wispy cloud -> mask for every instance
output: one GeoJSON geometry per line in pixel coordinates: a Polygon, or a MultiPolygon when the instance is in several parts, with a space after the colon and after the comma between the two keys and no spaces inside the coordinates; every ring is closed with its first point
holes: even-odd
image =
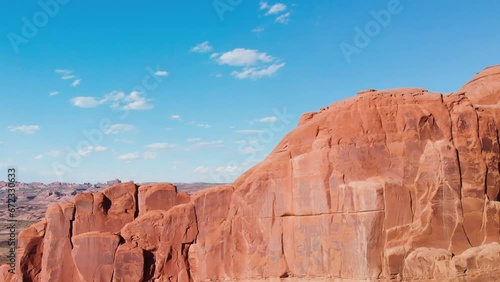
{"type": "Polygon", "coordinates": [[[74,80],[71,84],[72,87],[76,87],[81,83],[81,79],[76,77],[78,76],[76,75],[75,75],[73,70],[65,69],[56,69],[54,73],[59,74],[61,79],[64,80],[69,80],[74,79],[74,80]]]}
{"type": "Polygon", "coordinates": [[[63,75],[69,75],[74,72],[72,70],[64,69],[57,69],[56,68],[55,73],[63,75]]]}
{"type": "Polygon", "coordinates": [[[36,159],[38,160],[43,159],[44,155],[42,154],[38,154],[40,155],[35,156],[35,160],[36,159]]]}
{"type": "Polygon", "coordinates": [[[199,123],[201,124],[196,124],[196,126],[204,128],[211,128],[212,126],[208,124],[207,124],[199,123]]]}
{"type": "Polygon", "coordinates": [[[8,126],[8,129],[12,132],[17,132],[17,131],[21,132],[25,134],[33,134],[40,130],[40,126],[38,125],[23,125],[19,126],[8,126]]]}
{"type": "Polygon", "coordinates": [[[164,142],[166,143],[155,143],[146,145],[145,148],[152,150],[158,150],[170,148],[174,148],[176,146],[173,144],[168,143],[164,142]]]}
{"type": "Polygon", "coordinates": [[[166,71],[158,70],[160,71],[156,71],[154,74],[157,76],[167,76],[170,74],[166,71]]]}
{"type": "Polygon", "coordinates": [[[88,146],[86,147],[80,148],[78,152],[77,151],[78,155],[85,157],[89,156],[91,153],[98,152],[102,152],[107,150],[109,148],[102,146],[95,146],[97,147],[92,146],[88,146]]]}
{"type": "Polygon", "coordinates": [[[290,15],[291,15],[290,12],[288,12],[284,14],[279,16],[274,20],[277,22],[283,24],[287,24],[289,23],[290,15]]]}
{"type": "Polygon", "coordinates": [[[132,125],[128,124],[112,124],[104,133],[109,135],[114,134],[116,134],[124,132],[128,132],[133,130],[136,128],[132,125]]]}
{"type": "Polygon", "coordinates": [[[81,79],[76,79],[76,81],[75,79],[71,85],[72,87],[76,87],[81,83],[81,79]]]}
{"type": "Polygon", "coordinates": [[[158,156],[159,155],[155,152],[147,151],[143,153],[142,154],[138,152],[132,152],[118,155],[116,159],[121,160],[127,162],[127,163],[132,162],[132,161],[141,159],[146,160],[153,160],[157,158],[158,156]]]}
{"type": "Polygon", "coordinates": [[[140,154],[136,152],[131,152],[133,153],[128,153],[120,155],[116,158],[119,160],[123,160],[127,161],[136,160],[141,158],[141,156],[140,154]]]}
{"type": "Polygon", "coordinates": [[[238,48],[233,49],[233,50],[219,54],[217,53],[212,54],[211,58],[221,65],[227,65],[237,67],[244,67],[240,70],[235,70],[230,73],[238,79],[257,79],[274,75],[278,70],[285,66],[285,63],[278,60],[272,56],[254,49],[238,48]]]}
{"type": "Polygon", "coordinates": [[[77,97],[70,100],[73,105],[78,107],[87,108],[91,108],[96,107],[103,104],[110,103],[111,108],[119,108],[123,110],[148,110],[153,108],[150,100],[143,97],[141,92],[134,91],[127,95],[123,92],[117,91],[113,91],[105,96],[104,98],[88,97],[77,97]]]}
{"type": "Polygon", "coordinates": [[[278,121],[278,117],[274,116],[268,116],[270,117],[266,117],[258,119],[257,121],[263,123],[272,123],[278,121]]]}
{"type": "Polygon", "coordinates": [[[275,59],[271,56],[270,56],[263,52],[260,52],[257,50],[241,48],[236,48],[232,50],[227,52],[226,52],[221,55],[216,59],[217,63],[224,65],[237,66],[250,66],[255,65],[260,62],[270,62],[275,59]]]}
{"type": "Polygon", "coordinates": [[[171,115],[170,118],[176,120],[182,121],[181,117],[179,116],[181,115],[173,114],[175,115],[171,115]]]}
{"type": "MultiPolygon", "coordinates": [[[[285,4],[281,3],[277,3],[273,5],[269,5],[268,3],[263,1],[259,3],[260,10],[266,10],[265,16],[277,15],[286,11],[288,8],[285,4]]],[[[275,18],[275,22],[283,24],[287,24],[289,21],[291,13],[290,12],[286,12],[286,13],[280,15],[275,18]]]]}
{"type": "Polygon", "coordinates": [[[130,110],[148,110],[153,108],[153,105],[149,103],[149,100],[144,97],[141,97],[142,93],[137,91],[133,91],[130,95],[125,97],[122,101],[126,102],[125,103],[125,105],[121,107],[123,108],[121,109],[130,110]]]}
{"type": "Polygon", "coordinates": [[[211,47],[208,41],[205,41],[195,46],[191,49],[191,52],[204,53],[211,52],[213,49],[212,45],[211,47]]]}
{"type": "Polygon", "coordinates": [[[73,105],[78,107],[85,108],[91,108],[96,107],[106,102],[106,100],[100,100],[93,97],[75,97],[70,100],[73,105]]]}
{"type": "Polygon", "coordinates": [[[264,31],[265,30],[264,27],[259,27],[252,29],[252,32],[256,33],[260,33],[264,31]]]}
{"type": "Polygon", "coordinates": [[[52,91],[54,92],[50,92],[49,95],[50,96],[54,96],[59,94],[59,92],[57,91],[52,91]]]}
{"type": "Polygon", "coordinates": [[[241,71],[232,71],[234,72],[230,73],[239,79],[248,79],[246,78],[256,79],[264,77],[268,77],[272,76],[280,69],[285,66],[286,63],[281,63],[279,64],[273,64],[267,67],[263,68],[245,68],[241,71]]]}
{"type": "Polygon", "coordinates": [[[193,147],[199,149],[215,148],[219,148],[224,146],[223,143],[224,143],[223,140],[216,140],[218,141],[202,142],[195,143],[193,147]]]}
{"type": "Polygon", "coordinates": [[[65,75],[60,78],[63,80],[67,80],[75,78],[75,75],[65,75]]]}
{"type": "Polygon", "coordinates": [[[265,14],[266,16],[280,13],[286,10],[287,8],[287,6],[286,5],[282,3],[278,3],[273,5],[270,5],[266,2],[261,2],[260,5],[260,9],[263,10],[267,10],[267,12],[265,14]]]}

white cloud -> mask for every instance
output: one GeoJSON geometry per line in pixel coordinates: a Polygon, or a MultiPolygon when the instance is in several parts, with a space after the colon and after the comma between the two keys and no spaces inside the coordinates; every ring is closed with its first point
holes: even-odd
{"type": "Polygon", "coordinates": [[[81,79],[77,79],[70,85],[74,87],[75,87],[79,85],[81,83],[81,79]]]}
{"type": "Polygon", "coordinates": [[[175,145],[164,142],[166,143],[155,143],[146,145],[145,148],[152,150],[165,149],[170,148],[174,148],[175,146],[175,145]]]}
{"type": "Polygon", "coordinates": [[[124,160],[129,161],[139,159],[141,157],[139,153],[135,152],[131,153],[129,153],[120,155],[116,158],[119,160],[124,160]]]}
{"type": "Polygon", "coordinates": [[[252,28],[252,32],[256,33],[260,33],[264,31],[264,27],[258,27],[253,29],[252,28]]]}
{"type": "Polygon", "coordinates": [[[57,91],[52,91],[54,92],[50,92],[49,95],[50,96],[54,96],[59,94],[59,92],[57,91]]]}
{"type": "Polygon", "coordinates": [[[266,117],[258,119],[259,122],[264,123],[272,123],[277,121],[279,119],[275,116],[268,116],[270,117],[266,117]]]}
{"type": "MultiPolygon", "coordinates": [[[[278,3],[271,6],[270,6],[266,4],[266,7],[263,9],[268,9],[266,13],[265,14],[266,16],[269,15],[277,14],[282,12],[286,10],[287,8],[287,6],[281,3],[278,3]]],[[[262,5],[261,8],[262,10],[262,5]]]]}
{"type": "Polygon", "coordinates": [[[241,71],[233,71],[232,74],[233,75],[239,79],[244,79],[248,78],[255,79],[265,77],[269,77],[275,74],[278,70],[284,66],[285,66],[285,62],[280,64],[273,64],[266,68],[256,69],[258,68],[246,68],[241,71]]]}
{"type": "Polygon", "coordinates": [[[261,1],[259,5],[260,5],[260,10],[268,9],[269,7],[268,3],[264,1],[261,1]]]}
{"type": "Polygon", "coordinates": [[[87,156],[92,152],[92,148],[93,148],[91,145],[90,147],[86,147],[82,148],[79,150],[77,151],[78,155],[83,156],[87,156]]]}
{"type": "Polygon", "coordinates": [[[208,41],[205,41],[197,45],[191,49],[191,52],[205,53],[210,52],[213,50],[212,46],[210,46],[208,41]]]}
{"type": "Polygon", "coordinates": [[[126,132],[134,130],[136,128],[132,125],[128,124],[112,124],[105,132],[105,134],[117,134],[122,132],[126,132]]]}
{"type": "Polygon", "coordinates": [[[72,70],[62,69],[57,69],[56,68],[55,73],[64,75],[68,75],[74,72],[72,70]]]}
{"type": "Polygon", "coordinates": [[[96,152],[100,152],[105,151],[109,148],[102,146],[98,146],[94,147],[94,151],[96,152]]]}
{"type": "Polygon", "coordinates": [[[75,97],[70,100],[73,105],[78,107],[85,108],[91,108],[96,107],[106,102],[103,98],[103,100],[99,100],[93,97],[75,97]]]}
{"type": "Polygon", "coordinates": [[[166,71],[156,71],[154,74],[157,76],[167,76],[170,74],[166,71]]]}
{"type": "Polygon", "coordinates": [[[125,104],[122,108],[126,110],[145,110],[152,109],[154,105],[147,103],[150,101],[140,95],[142,95],[142,93],[137,91],[133,91],[130,95],[122,99],[128,103],[129,104],[125,104]]]}
{"type": "Polygon", "coordinates": [[[290,16],[290,12],[288,12],[284,14],[279,16],[274,20],[277,22],[283,24],[287,24],[289,21],[290,16]]]}
{"type": "Polygon", "coordinates": [[[197,167],[194,171],[194,172],[204,174],[208,173],[210,170],[210,169],[204,166],[201,166],[197,167]]]}
{"type": "Polygon", "coordinates": [[[60,78],[63,80],[67,80],[75,78],[75,75],[64,75],[60,78]]]}
{"type": "Polygon", "coordinates": [[[223,143],[225,143],[221,140],[216,140],[218,141],[203,142],[199,142],[194,145],[195,148],[201,149],[214,148],[218,148],[223,147],[223,143]]]}
{"type": "Polygon", "coordinates": [[[196,126],[204,128],[211,128],[212,126],[208,124],[197,124],[196,126]]]}
{"type": "Polygon", "coordinates": [[[141,92],[135,91],[132,92],[128,95],[122,92],[118,91],[114,91],[104,96],[106,97],[100,99],[93,97],[78,97],[71,99],[71,103],[75,106],[86,108],[91,108],[96,107],[103,104],[111,102],[111,108],[119,108],[123,110],[145,110],[152,109],[153,105],[149,103],[151,101],[143,97],[141,92]]]}
{"type": "Polygon", "coordinates": [[[110,93],[104,96],[106,97],[103,99],[105,102],[109,101],[116,102],[121,100],[125,98],[126,96],[127,95],[123,92],[119,91],[114,91],[110,93]]]}
{"type": "Polygon", "coordinates": [[[107,150],[109,148],[102,146],[95,146],[97,147],[91,146],[81,148],[78,152],[77,151],[78,155],[86,157],[87,156],[91,154],[89,153],[98,152],[102,152],[107,150]]]}
{"type": "Polygon", "coordinates": [[[36,125],[23,125],[19,126],[8,126],[8,128],[11,132],[15,132],[18,131],[27,134],[33,134],[39,130],[40,130],[40,126],[36,125]]]}
{"type": "Polygon", "coordinates": [[[210,59],[214,59],[215,57],[219,56],[220,53],[213,53],[210,55],[210,59]]]}
{"type": "Polygon", "coordinates": [[[241,48],[236,48],[231,51],[226,52],[221,55],[217,59],[218,64],[224,64],[232,66],[248,66],[255,65],[260,62],[270,62],[275,59],[271,56],[270,56],[263,52],[258,52],[258,50],[249,49],[241,48]]]}
{"type": "Polygon", "coordinates": [[[266,131],[264,130],[238,130],[235,132],[242,134],[256,134],[263,133],[266,131]]]}
{"type": "Polygon", "coordinates": [[[42,154],[35,156],[35,159],[43,159],[44,155],[42,154]]]}
{"type": "Polygon", "coordinates": [[[188,138],[187,141],[190,142],[197,142],[201,141],[201,138],[188,138]]]}
{"type": "Polygon", "coordinates": [[[174,114],[176,115],[171,115],[170,119],[171,118],[172,119],[181,121],[182,120],[180,116],[181,115],[178,115],[174,114]]]}

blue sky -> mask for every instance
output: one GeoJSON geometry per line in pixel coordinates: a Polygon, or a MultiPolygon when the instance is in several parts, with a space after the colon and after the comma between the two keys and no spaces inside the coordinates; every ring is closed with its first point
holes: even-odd
{"type": "Polygon", "coordinates": [[[301,113],[317,110],[334,102],[355,95],[359,90],[371,88],[421,87],[445,93],[455,91],[478,71],[500,62],[499,1],[483,1],[480,6],[471,1],[412,1],[408,0],[362,1],[257,1],[235,0],[199,1],[110,1],[42,0],[38,1],[10,1],[3,3],[0,12],[0,89],[3,105],[0,115],[0,168],[14,166],[18,168],[20,182],[40,181],[95,182],[117,178],[136,181],[205,182],[230,182],[245,170],[262,160],[288,131],[293,130],[301,113]]]}

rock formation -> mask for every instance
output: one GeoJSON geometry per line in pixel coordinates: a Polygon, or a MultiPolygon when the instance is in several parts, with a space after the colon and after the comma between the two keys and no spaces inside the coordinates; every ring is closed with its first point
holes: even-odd
{"type": "Polygon", "coordinates": [[[414,88],[381,91],[371,90],[333,104],[319,112],[303,114],[297,128],[287,135],[264,161],[246,172],[231,185],[213,187],[190,195],[179,193],[171,184],[155,184],[138,187],[132,183],[122,183],[101,192],[78,194],[72,203],[54,204],[48,209],[44,220],[21,233],[19,240],[17,276],[7,275],[5,265],[1,269],[0,281],[131,281],[336,281],[342,279],[370,281],[427,281],[500,281],[500,147],[498,131],[500,127],[500,65],[486,69],[455,93],[444,95],[414,88]]]}

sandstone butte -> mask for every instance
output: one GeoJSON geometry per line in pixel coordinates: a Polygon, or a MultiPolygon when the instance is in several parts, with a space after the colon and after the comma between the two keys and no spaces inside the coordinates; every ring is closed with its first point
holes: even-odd
{"type": "Polygon", "coordinates": [[[366,90],[353,97],[333,104],[317,113],[307,113],[301,117],[297,128],[288,134],[265,160],[246,172],[231,185],[213,187],[190,195],[178,192],[172,184],[156,184],[137,187],[134,183],[121,183],[100,192],[78,194],[72,203],[54,203],[47,209],[45,219],[20,233],[15,275],[10,275],[5,265],[1,267],[0,281],[58,281],[62,282],[99,281],[357,281],[500,281],[500,147],[499,140],[500,118],[500,66],[493,66],[479,73],[457,92],[445,95],[412,88],[381,91],[366,90]]]}

